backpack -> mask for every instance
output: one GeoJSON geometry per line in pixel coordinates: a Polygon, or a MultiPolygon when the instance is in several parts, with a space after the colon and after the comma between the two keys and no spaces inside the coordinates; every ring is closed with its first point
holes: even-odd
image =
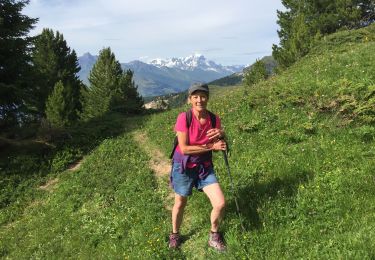
{"type": "MultiPolygon", "coordinates": [[[[186,125],[189,130],[192,120],[192,110],[190,110],[184,113],[186,113],[186,125]]],[[[208,113],[210,117],[211,121],[212,128],[215,128],[216,126],[216,115],[211,112],[207,110],[208,113]]],[[[178,139],[175,135],[174,144],[172,151],[170,155],[170,159],[172,159],[174,155],[175,150],[178,144],[178,139]]]]}

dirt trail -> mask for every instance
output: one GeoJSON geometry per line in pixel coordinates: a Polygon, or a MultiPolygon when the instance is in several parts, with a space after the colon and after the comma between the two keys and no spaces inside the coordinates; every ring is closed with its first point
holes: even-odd
{"type": "Polygon", "coordinates": [[[53,178],[55,179],[51,179],[47,181],[44,185],[39,186],[39,189],[44,190],[50,192],[51,192],[55,189],[57,184],[59,180],[58,178],[53,178]]]}
{"type": "Polygon", "coordinates": [[[134,138],[135,140],[140,146],[151,158],[150,162],[149,163],[151,168],[155,173],[157,177],[165,176],[169,174],[170,168],[171,167],[170,163],[166,158],[166,157],[160,150],[156,148],[151,145],[147,135],[144,133],[136,131],[134,134],[134,138]]]}
{"type": "Polygon", "coordinates": [[[79,169],[84,159],[83,158],[69,165],[68,168],[69,171],[75,171],[79,169]]]}
{"type": "MultiPolygon", "coordinates": [[[[59,180],[60,179],[56,177],[56,178],[48,180],[45,184],[38,187],[39,189],[44,190],[49,192],[53,192],[57,185],[58,185],[59,180]]],[[[79,169],[83,161],[83,159],[81,159],[69,165],[67,169],[69,171],[75,171],[79,169]]]]}
{"type": "MultiPolygon", "coordinates": [[[[169,173],[171,169],[171,163],[164,154],[164,153],[150,143],[148,136],[143,132],[139,131],[135,131],[133,135],[134,139],[139,145],[140,148],[151,158],[149,162],[149,167],[154,171],[158,185],[161,191],[165,194],[166,188],[168,184],[169,173]]],[[[174,194],[169,188],[166,195],[164,195],[165,203],[165,208],[171,211],[174,195],[174,194]]]]}

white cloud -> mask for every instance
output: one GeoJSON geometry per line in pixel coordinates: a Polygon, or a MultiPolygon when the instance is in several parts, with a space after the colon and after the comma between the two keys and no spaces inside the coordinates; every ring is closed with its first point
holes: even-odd
{"type": "Polygon", "coordinates": [[[118,58],[123,62],[143,56],[156,57],[179,57],[190,54],[195,50],[202,50],[202,54],[215,58],[217,62],[229,63],[230,57],[240,63],[249,63],[249,56],[238,57],[238,53],[254,52],[258,50],[271,49],[271,45],[278,42],[276,19],[276,8],[282,8],[280,1],[276,0],[255,1],[237,0],[230,1],[218,0],[192,0],[188,1],[176,0],[121,0],[31,0],[25,11],[28,16],[40,18],[36,28],[33,33],[36,34],[41,32],[42,28],[48,27],[61,32],[67,40],[69,45],[80,54],[89,51],[95,54],[103,47],[110,46],[118,58]]]}

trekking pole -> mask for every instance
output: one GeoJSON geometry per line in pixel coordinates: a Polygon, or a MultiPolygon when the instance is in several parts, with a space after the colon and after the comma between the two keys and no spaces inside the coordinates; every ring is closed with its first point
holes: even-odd
{"type": "Polygon", "coordinates": [[[237,199],[237,197],[234,190],[234,186],[230,171],[230,169],[228,160],[227,151],[226,150],[222,150],[225,163],[227,168],[227,172],[230,180],[231,190],[234,197],[236,207],[237,211],[237,213],[240,219],[240,223],[243,230],[244,231],[246,231],[244,226],[243,223],[240,211],[239,206],[237,199]]]}

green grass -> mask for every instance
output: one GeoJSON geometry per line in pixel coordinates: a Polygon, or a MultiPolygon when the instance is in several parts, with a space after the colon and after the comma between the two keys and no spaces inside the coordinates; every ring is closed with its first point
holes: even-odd
{"type": "Polygon", "coordinates": [[[111,114],[104,117],[93,120],[89,122],[83,122],[76,126],[60,131],[44,131],[39,133],[40,136],[27,139],[15,140],[7,140],[8,145],[0,152],[0,225],[17,219],[25,207],[44,193],[36,188],[45,184],[48,180],[54,178],[71,164],[80,159],[85,155],[89,153],[106,138],[114,137],[123,132],[125,127],[128,123],[124,116],[116,114],[111,114]],[[47,141],[43,140],[46,136],[55,135],[47,141]]]}
{"type": "MultiPolygon", "coordinates": [[[[375,257],[375,195],[373,191],[375,166],[375,120],[374,92],[375,76],[373,72],[375,45],[374,41],[362,41],[351,35],[358,41],[331,45],[326,40],[319,48],[285,72],[248,90],[250,95],[243,97],[244,89],[228,89],[223,96],[212,96],[209,109],[220,115],[229,138],[231,150],[230,162],[243,219],[248,231],[242,232],[235,210],[234,199],[230,191],[229,182],[220,152],[215,157],[216,169],[228,200],[228,210],[223,226],[229,246],[229,252],[222,258],[329,258],[343,258],[370,259],[375,257]]],[[[194,258],[197,247],[204,256],[207,252],[205,241],[208,228],[209,202],[200,194],[190,200],[187,212],[191,221],[183,232],[194,233],[193,238],[183,246],[183,252],[189,258],[194,258]]],[[[152,116],[147,122],[148,133],[167,154],[171,150],[170,144],[165,141],[173,138],[172,127],[179,112],[184,111],[187,107],[152,116]]]]}
{"type": "Polygon", "coordinates": [[[116,116],[71,129],[73,139],[42,152],[40,146],[32,147],[23,154],[10,153],[1,157],[2,178],[0,182],[0,257],[13,259],[34,258],[58,258],[225,259],[342,259],[375,259],[375,194],[373,190],[375,179],[375,139],[374,72],[375,34],[373,26],[355,31],[343,32],[327,37],[306,57],[284,72],[247,90],[248,95],[244,96],[244,87],[213,89],[208,108],[221,116],[231,150],[229,160],[237,194],[231,193],[229,181],[221,154],[215,152],[214,161],[217,174],[227,199],[227,213],[222,226],[228,245],[228,251],[221,255],[207,248],[210,207],[208,200],[202,193],[195,192],[188,203],[182,232],[186,239],[180,252],[168,251],[166,238],[171,228],[170,214],[164,207],[164,200],[169,190],[164,180],[157,182],[148,166],[149,157],[132,140],[133,130],[145,131],[152,142],[166,154],[170,153],[174,136],[173,127],[178,113],[186,110],[187,106],[161,113],[127,119],[116,116]],[[85,155],[86,159],[77,172],[62,171],[70,161],[85,155]],[[51,192],[39,190],[38,186],[55,177],[59,179],[51,192]],[[246,231],[242,231],[239,218],[236,213],[234,195],[238,198],[246,231]]]}
{"type": "Polygon", "coordinates": [[[149,158],[142,153],[134,143],[130,134],[124,134],[116,138],[104,140],[98,148],[86,158],[80,169],[76,172],[67,172],[61,173],[56,187],[53,192],[47,194],[28,206],[23,213],[23,217],[2,227],[0,233],[0,255],[15,259],[24,258],[131,258],[164,258],[170,254],[165,245],[165,239],[169,226],[168,217],[166,211],[161,210],[163,202],[155,194],[156,187],[153,174],[147,167],[149,158]]]}

